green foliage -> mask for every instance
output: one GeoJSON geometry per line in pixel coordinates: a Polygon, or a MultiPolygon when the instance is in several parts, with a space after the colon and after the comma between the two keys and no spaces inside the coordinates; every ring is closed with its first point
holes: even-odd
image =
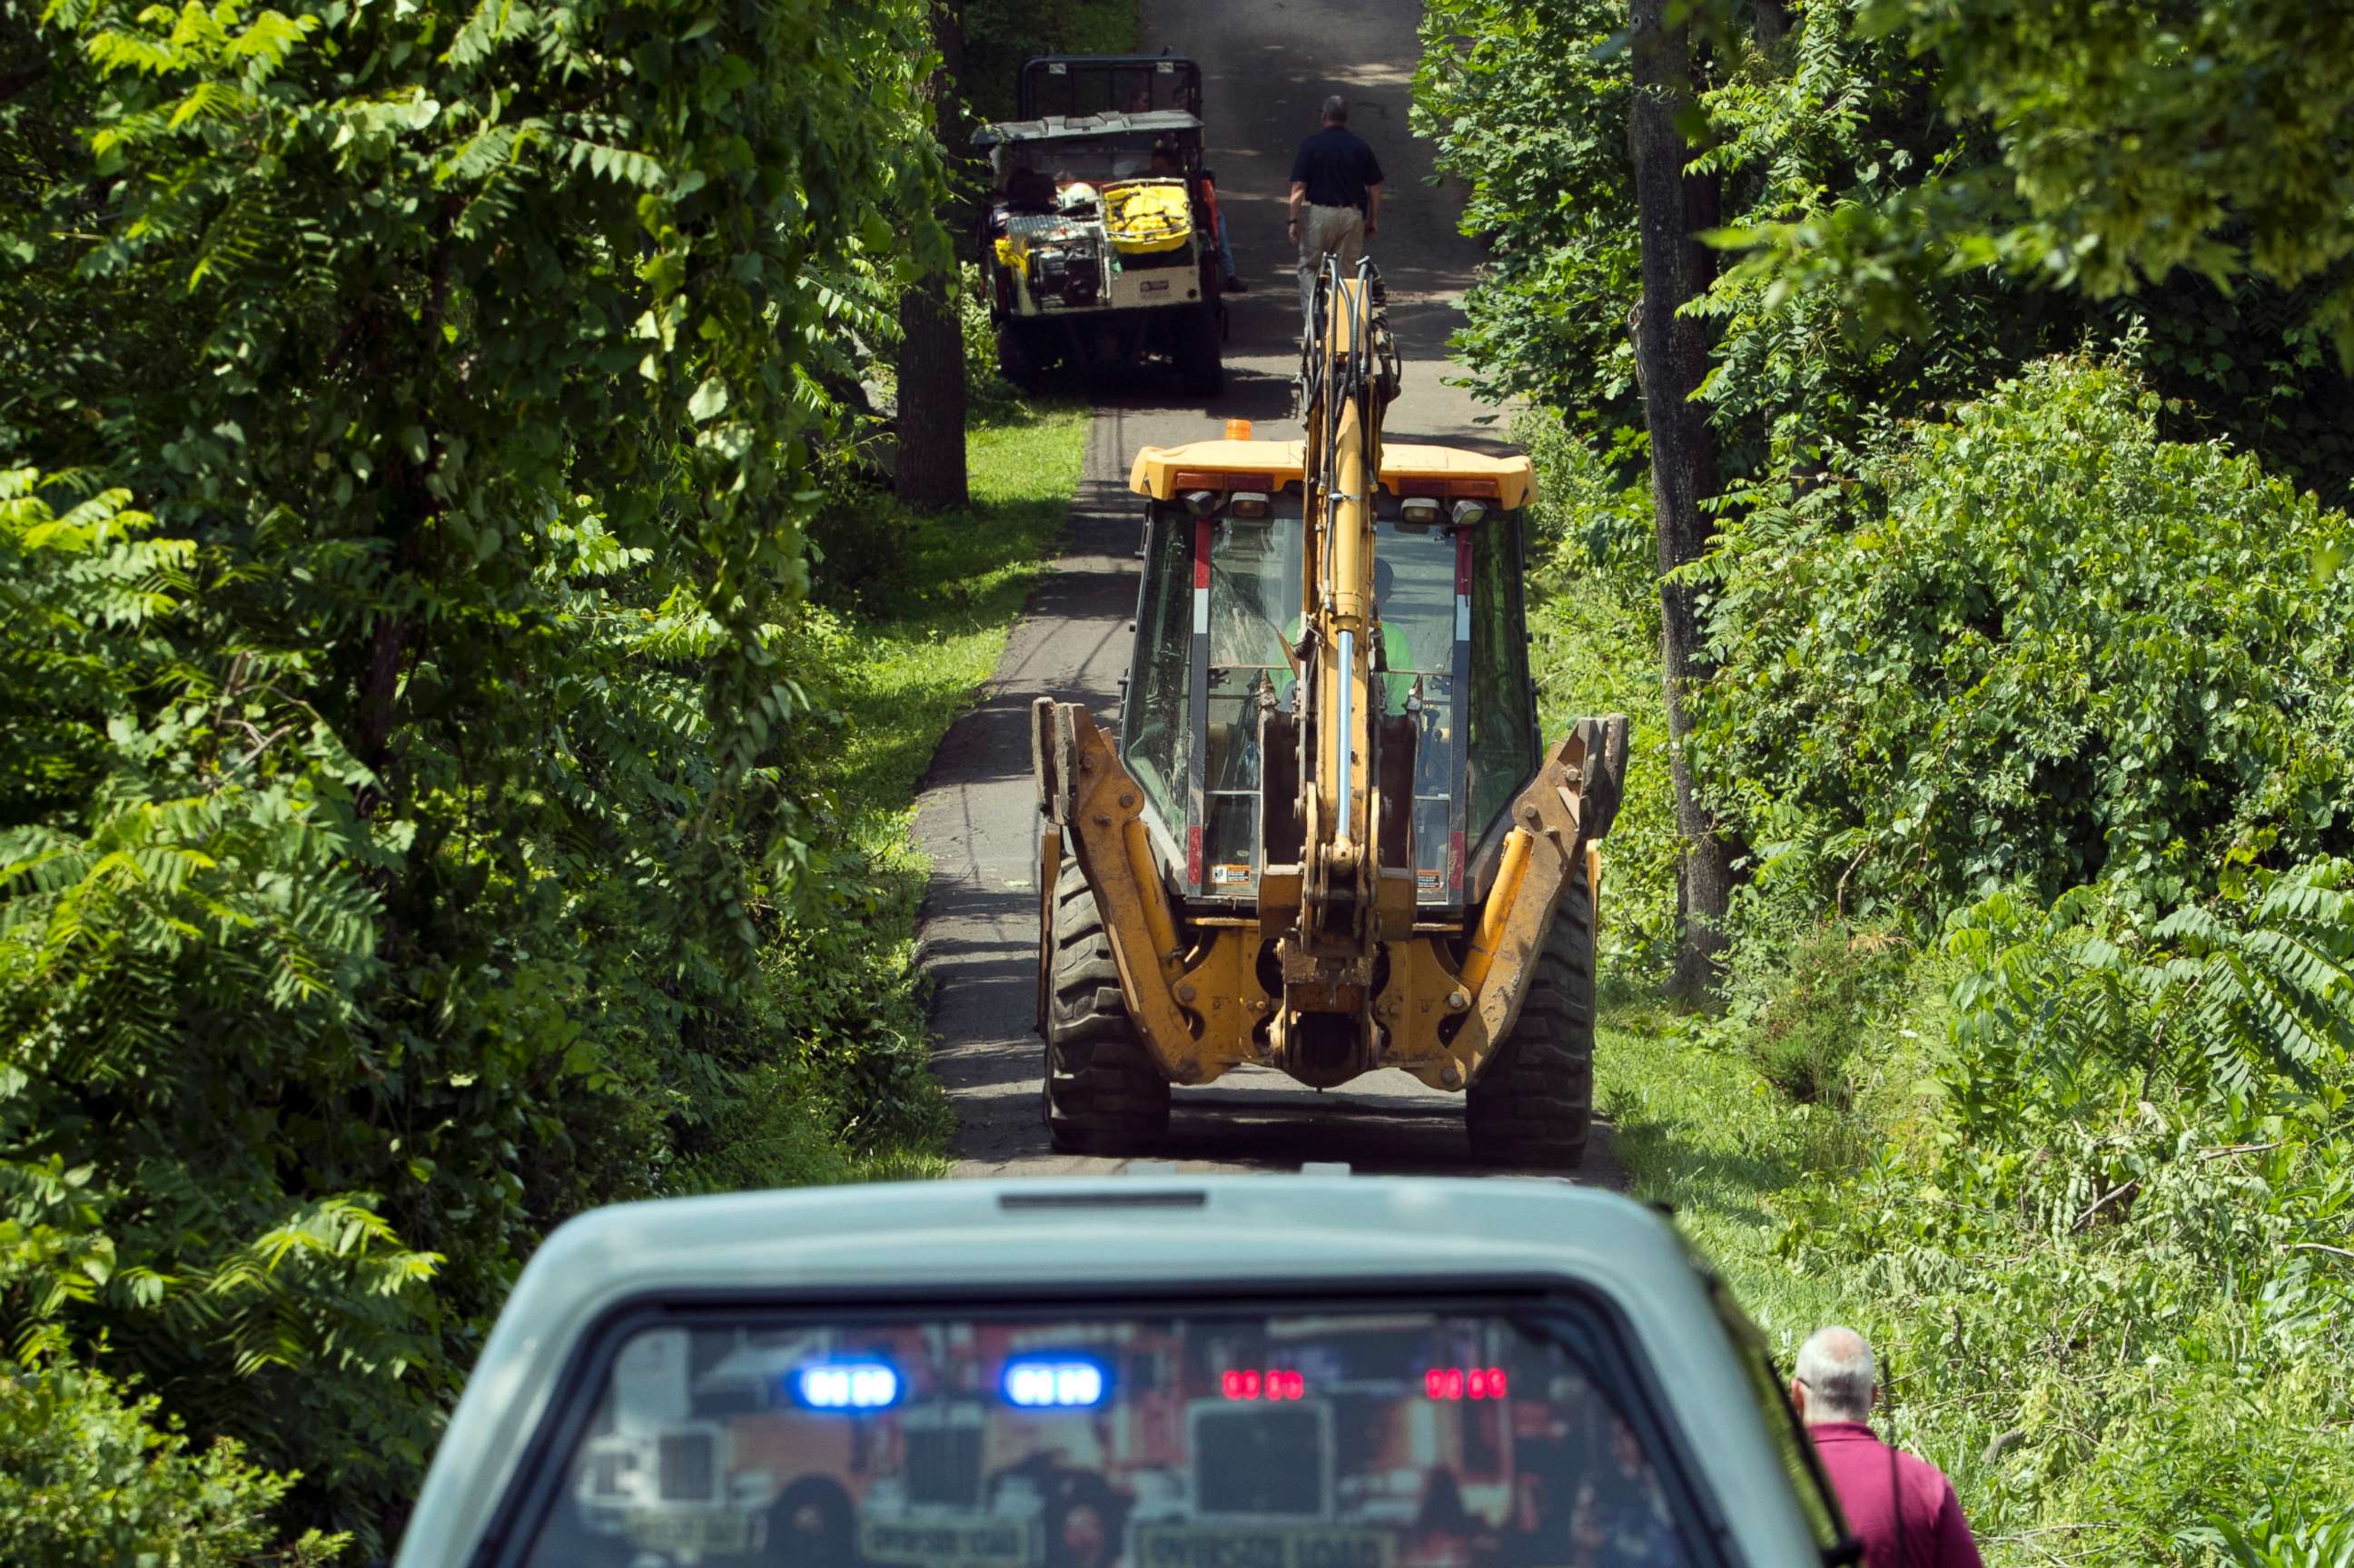
{"type": "MultiPolygon", "coordinates": [[[[2284,5],[2049,9],[1999,0],[1797,0],[1766,38],[1766,7],[1702,3],[1690,171],[1719,191],[1729,264],[1700,302],[1713,365],[1703,392],[1722,454],[1719,549],[1696,571],[1720,672],[1693,693],[1693,770],[1753,851],[1721,1016],[1666,1017],[1631,982],[1673,926],[1674,839],[1664,760],[1632,765],[1603,901],[1618,982],[1596,1064],[1605,1108],[1638,1192],[1667,1201],[1787,1348],[1823,1320],[1853,1320],[1884,1351],[1891,1434],[1952,1473],[1991,1563],[2325,1563],[2344,1554],[2354,1473],[2349,1024],[2349,388],[2327,340],[2349,341],[2344,18],[2284,5]]],[[[1548,492],[1533,597],[1547,719],[1596,694],[1657,715],[1656,618],[1625,324],[1636,294],[1624,12],[1568,0],[1520,7],[1447,0],[1428,10],[1417,115],[1491,250],[1456,344],[1484,390],[1537,399],[1524,425],[1548,492]]]]}
{"type": "MultiPolygon", "coordinates": [[[[1705,389],[1729,476],[1818,479],[1884,418],[1918,417],[1946,399],[1975,396],[2031,359],[2123,332],[2136,313],[2152,323],[2144,368],[2165,397],[2162,424],[2177,439],[2223,435],[2338,503],[2354,497],[2354,434],[2340,415],[2354,385],[2326,355],[2326,332],[2313,324],[2332,281],[2263,273],[2222,288],[2193,272],[2156,268],[2132,298],[2038,288],[2039,275],[1946,257],[1933,265],[1898,244],[1929,245],[1930,217],[1901,228],[1885,213],[1954,207],[1957,187],[2009,182],[2009,135],[1938,112],[1949,67],[1926,33],[1858,29],[1846,0],[1798,0],[1788,34],[1766,50],[1734,6],[1695,6],[1709,33],[1691,168],[1719,184],[1726,244],[1759,246],[1694,308],[1713,325],[1715,365],[1705,389]]],[[[1606,453],[1639,415],[1626,324],[1638,292],[1631,165],[1625,149],[1629,75],[1623,8],[1581,0],[1523,6],[1452,0],[1426,11],[1415,123],[1437,143],[1441,171],[1470,186],[1463,227],[1490,247],[1455,346],[1490,395],[1535,395],[1606,453]]],[[[2081,135],[2074,156],[2136,157],[2137,125],[2081,135]]],[[[1947,19],[2002,12],[2032,34],[2034,7],[1970,2],[1934,7],[1947,19]]],[[[2211,177],[2211,159],[2159,173],[2182,188],[2211,177]]]]}
{"type": "Polygon", "coordinates": [[[2269,1504],[2244,1525],[2222,1520],[2200,1537],[2211,1535],[2214,1545],[2221,1548],[2223,1560],[2236,1568],[2346,1568],[2354,1563],[2354,1517],[2310,1519],[2293,1508],[2278,1510],[2269,1504]]]}
{"type": "Polygon", "coordinates": [[[1956,992],[1959,1038],[1972,1052],[1975,1076],[1958,1089],[1956,1108],[1966,1130],[1992,1125],[2031,1098],[2070,1108],[2117,1081],[2137,1081],[2147,1094],[2160,1079],[2190,1095],[2244,1105],[2278,1082],[2309,1093],[2341,1078],[2354,1038],[2354,899],[2344,891],[2349,870],[2342,862],[2319,862],[2284,874],[2239,876],[2217,905],[2190,902],[2153,920],[2132,904],[2086,885],[2073,888],[2042,909],[1999,893],[1956,917],[1948,940],[1968,968],[1956,992]]]}
{"type": "Polygon", "coordinates": [[[1023,61],[1036,55],[1055,53],[1129,53],[1140,48],[1140,0],[964,0],[960,12],[964,40],[962,87],[975,119],[984,122],[1010,118],[1014,111],[1018,71],[1023,61]]]}
{"type": "Polygon", "coordinates": [[[832,650],[803,607],[805,526],[887,316],[893,267],[947,255],[930,212],[939,172],[919,103],[922,8],[604,5],[160,8],[85,0],[0,4],[0,1331],[113,1352],[197,1433],[238,1437],[269,1470],[302,1472],[286,1506],[376,1544],[518,1264],[551,1224],[589,1202],[730,1182],[825,1176],[934,1136],[940,1116],[885,962],[846,964],[877,879],[825,772],[832,650]],[[816,1008],[795,958],[832,965],[844,989],[816,1008]]]}
{"type": "Polygon", "coordinates": [[[2347,694],[2348,524],[2220,444],[2159,440],[2155,397],[2113,363],[2042,362],[1944,422],[1903,426],[1869,450],[1851,484],[1776,492],[1727,524],[1710,564],[1712,645],[1723,672],[1695,704],[1702,769],[1762,860],[1761,874],[1849,912],[1928,921],[2002,885],[2022,881],[2045,897],[2103,878],[2147,907],[2172,906],[2210,885],[2216,866],[2235,851],[2283,861],[2343,848],[2353,806],[2347,694]]]}
{"type": "Polygon", "coordinates": [[[1022,408],[1015,387],[1002,376],[998,360],[996,340],[980,269],[970,261],[961,266],[958,305],[969,407],[976,419],[1003,423],[1021,417],[1022,408]]]}
{"type": "Polygon", "coordinates": [[[1469,321],[1455,343],[1481,396],[1493,402],[1532,393],[1606,431],[1636,417],[1633,357],[1625,323],[1637,291],[1638,256],[1625,126],[1630,89],[1623,58],[1610,46],[1626,25],[1624,7],[1601,0],[1437,0],[1426,7],[1420,29],[1425,50],[1415,84],[1412,126],[1437,144],[1439,168],[1469,184],[1462,229],[1485,240],[1491,262],[1463,304],[1469,321]]]}
{"type": "Polygon", "coordinates": [[[1760,1073],[1782,1096],[1797,1103],[1842,1105],[1850,1095],[1850,1065],[1890,996],[1905,980],[1907,950],[1900,941],[1870,930],[1855,932],[1826,925],[1775,948],[1772,967],[1752,962],[1741,970],[1755,1009],[1734,1008],[1742,1039],[1756,1058],[1760,1073]]]}
{"type": "Polygon", "coordinates": [[[1598,936],[1606,977],[1638,983],[1673,957],[1677,914],[1675,871],[1681,847],[1669,784],[1666,717],[1657,666],[1659,605],[1650,583],[1651,518],[1649,491],[1626,485],[1612,464],[1556,420],[1532,412],[1515,424],[1513,434],[1529,450],[1537,471],[1537,498],[1529,510],[1531,653],[1544,734],[1557,737],[1581,716],[1617,712],[1631,717],[1625,798],[1606,847],[1598,936]]]}
{"type": "Polygon", "coordinates": [[[310,1531],[292,1542],[281,1542],[266,1526],[292,1481],[253,1467],[232,1439],[193,1448],[177,1420],[164,1415],[155,1395],[139,1395],[102,1372],[43,1351],[24,1361],[0,1361],[0,1558],[24,1568],[111,1568],[133,1563],[162,1568],[260,1568],[263,1563],[308,1568],[337,1561],[347,1542],[310,1531]]]}
{"type": "Polygon", "coordinates": [[[2189,268],[2221,285],[2249,274],[2288,288],[2320,281],[2312,319],[2354,357],[2354,185],[2340,135],[2351,101],[2343,64],[2354,52],[2354,20],[2338,11],[2275,0],[2188,8],[2144,0],[2054,13],[2031,0],[1872,0],[1851,8],[1858,32],[1892,37],[1937,67],[1936,101],[1955,123],[1990,144],[1993,158],[1934,172],[1917,186],[1887,190],[1818,227],[1781,227],[1769,235],[1787,274],[1802,281],[1826,281],[1902,310],[1901,296],[1935,274],[1997,265],[2061,286],[2111,295],[2189,268]]]}
{"type": "MultiPolygon", "coordinates": [[[[1852,1321],[1879,1348],[1889,1396],[1882,1430],[1951,1474],[1991,1564],[2042,1563],[2062,1539],[2072,1561],[2121,1564],[2214,1563],[2235,1533],[2281,1552],[2333,1543],[2347,1526],[2354,1275],[2343,1245],[2354,1199],[2347,1062],[2341,1051],[2314,1064],[2312,1086],[2256,1065],[2238,1096],[2220,1090],[2215,1060],[2263,1059],[2250,1033],[2223,1018],[2203,1019],[2199,986],[2153,983],[2187,951],[2179,938],[2122,941],[2115,909],[2066,911],[1992,900],[1848,1026],[1845,1102],[1791,1102],[1767,1077],[1761,1033],[1797,1019],[1836,931],[1773,968],[1751,962],[1723,1022],[1646,1018],[1622,1006],[1606,1022],[1598,1061],[1605,1105],[1638,1193],[1666,1200],[1787,1352],[1819,1322],[1852,1321]]],[[[2243,942],[2345,943],[2343,911],[2310,904],[2297,888],[2342,878],[2340,867],[2317,866],[2223,901],[2209,912],[2243,942]]],[[[2348,1016],[2341,984],[2300,994],[2348,1016]]]]}
{"type": "Polygon", "coordinates": [[[2354,1279],[2341,1245],[2354,1198],[2348,1037],[2354,1001],[2343,955],[2354,949],[2354,915],[2342,863],[2317,863],[2147,922],[2079,888],[2046,908],[2000,895],[1968,912],[1949,939],[1961,969],[1950,1047],[1935,1067],[1946,1108],[1929,1137],[1896,1143],[1851,1180],[1842,1174],[1797,1197],[1787,1243],[1799,1266],[1839,1272],[1876,1311],[1900,1357],[1935,1362],[1949,1442],[1992,1446],[1981,1484],[1993,1519],[2018,1524],[2063,1510],[2105,1561],[2190,1561],[2217,1520],[2231,1525],[2261,1496],[2340,1520],[2354,1447],[2346,1438],[2354,1279]]]}

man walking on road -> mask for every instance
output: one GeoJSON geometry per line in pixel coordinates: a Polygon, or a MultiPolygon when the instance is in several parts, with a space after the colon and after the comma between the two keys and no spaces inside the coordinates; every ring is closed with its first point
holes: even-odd
{"type": "Polygon", "coordinates": [[[1866,1424],[1879,1393],[1872,1353],[1861,1337],[1850,1329],[1826,1326],[1802,1345],[1789,1394],[1808,1431],[1851,1531],[1864,1545],[1863,1568],[1981,1568],[1980,1557],[1950,1482],[1935,1467],[1882,1444],[1866,1424]]]}
{"type": "Polygon", "coordinates": [[[1316,280],[1325,256],[1336,256],[1344,273],[1354,270],[1364,242],[1376,235],[1383,175],[1370,145],[1346,128],[1350,107],[1347,98],[1335,93],[1323,102],[1321,131],[1300,143],[1292,170],[1289,196],[1290,237],[1298,244],[1301,310],[1304,333],[1316,280]]]}

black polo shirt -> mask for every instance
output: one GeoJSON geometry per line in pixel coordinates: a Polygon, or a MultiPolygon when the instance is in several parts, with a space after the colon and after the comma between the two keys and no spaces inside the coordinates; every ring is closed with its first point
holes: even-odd
{"type": "Polygon", "coordinates": [[[1319,207],[1366,208],[1368,187],[1384,183],[1383,172],[1369,144],[1343,126],[1328,126],[1300,143],[1290,176],[1292,182],[1305,186],[1307,202],[1319,207]]]}

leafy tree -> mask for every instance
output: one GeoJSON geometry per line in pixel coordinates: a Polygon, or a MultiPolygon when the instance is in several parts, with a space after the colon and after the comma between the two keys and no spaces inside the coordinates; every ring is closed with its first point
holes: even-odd
{"type": "Polygon", "coordinates": [[[1426,7],[1413,111],[1415,129],[1436,143],[1442,170],[1469,186],[1462,228],[1486,242],[1489,262],[1463,302],[1468,323],[1455,342],[1480,397],[1491,403],[1534,397],[1582,430],[1601,434],[1639,423],[1632,343],[1625,323],[1639,288],[1635,204],[1627,138],[1632,88],[1622,43],[1626,11],[1616,0],[1441,0],[1426,7]]]}
{"type": "MultiPolygon", "coordinates": [[[[944,258],[903,291],[899,306],[896,486],[900,497],[917,512],[941,512],[966,505],[970,497],[965,446],[968,392],[957,291],[963,283],[955,260],[944,258]]],[[[960,95],[963,37],[962,0],[930,0],[930,38],[939,58],[926,87],[933,129],[943,155],[952,168],[960,165],[967,138],[960,95]]],[[[965,227],[955,220],[956,198],[950,195],[944,205],[951,229],[965,227]]]]}
{"type": "Polygon", "coordinates": [[[1679,881],[1684,930],[1675,969],[1680,989],[1696,996],[1710,984],[1723,947],[1733,887],[1733,849],[1695,788],[1688,754],[1690,688],[1709,676],[1695,595],[1679,570],[1700,561],[1714,531],[1706,508],[1723,484],[1715,435],[1696,400],[1706,376],[1709,355],[1705,323],[1689,311],[1706,293],[1715,272],[1714,258],[1702,238],[1715,228],[1722,203],[1722,179],[1714,168],[1690,164],[1683,124],[1691,118],[1700,78],[1688,28],[1670,23],[1667,0],[1633,0],[1631,38],[1634,90],[1629,103],[1629,139],[1637,206],[1641,295],[1629,319],[1649,447],[1662,609],[1661,662],[1680,828],[1686,843],[1679,881]]]}
{"type": "Polygon", "coordinates": [[[2053,10],[2028,0],[1870,0],[1852,10],[1860,33],[1897,37],[1914,56],[1936,62],[1936,101],[1955,122],[1991,145],[1992,157],[1949,166],[1807,224],[1772,228],[1766,235],[1785,276],[1852,291],[1871,308],[1901,316],[1905,298],[1935,274],[1999,265],[2039,281],[2103,295],[2133,291],[2186,268],[2221,285],[2250,276],[2289,289],[2316,281],[2310,317],[2354,361],[2354,181],[2343,133],[2354,100],[2343,65],[2354,49],[2354,16],[2287,0],[2189,6],[2148,0],[2053,10]]]}
{"type": "Polygon", "coordinates": [[[158,7],[63,0],[43,12],[0,5],[0,1330],[58,1325],[75,1346],[103,1334],[196,1431],[239,1436],[269,1468],[302,1470],[302,1507],[373,1537],[394,1517],[507,1279],[546,1225],[586,1202],[694,1185],[721,1139],[770,1103],[785,1127],[890,1128],[903,1060],[789,1075],[795,1032],[761,953],[841,909],[859,872],[828,844],[830,809],[805,763],[827,726],[797,600],[820,450],[838,437],[842,344],[903,234],[911,265],[938,261],[937,148],[917,130],[922,13],[911,3],[797,9],[714,3],[158,7]]]}

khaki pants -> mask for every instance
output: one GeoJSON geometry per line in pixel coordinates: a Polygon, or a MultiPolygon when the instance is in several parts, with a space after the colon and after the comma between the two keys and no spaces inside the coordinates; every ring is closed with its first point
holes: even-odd
{"type": "Polygon", "coordinates": [[[1299,279],[1303,336],[1306,332],[1316,281],[1327,256],[1336,257],[1343,277],[1352,277],[1363,250],[1364,214],[1357,207],[1332,207],[1303,204],[1299,232],[1299,279]]]}

